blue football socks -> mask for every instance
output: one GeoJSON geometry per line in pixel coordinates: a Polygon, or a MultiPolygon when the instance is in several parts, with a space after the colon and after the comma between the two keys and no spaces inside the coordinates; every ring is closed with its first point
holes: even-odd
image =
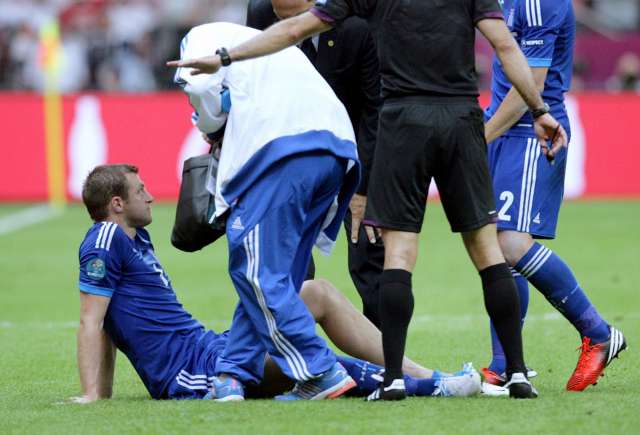
{"type": "MultiPolygon", "coordinates": [[[[346,356],[338,356],[337,359],[344,367],[357,384],[356,388],[361,395],[365,395],[374,391],[380,383],[381,377],[376,375],[380,375],[384,368],[370,362],[346,356]]],[[[428,379],[418,378],[406,375],[403,376],[406,390],[408,396],[431,396],[436,388],[435,382],[442,376],[440,372],[434,371],[433,377],[428,379]]]]}
{"type": "MultiPolygon", "coordinates": [[[[506,369],[506,360],[503,349],[494,327],[490,322],[491,341],[492,349],[492,361],[488,368],[498,374],[504,373],[506,369]]],[[[529,296],[528,281],[519,273],[515,270],[511,269],[518,291],[522,321],[523,326],[527,312],[529,303],[529,296]]]]}
{"type": "Polygon", "coordinates": [[[609,326],[599,314],[577,282],[571,270],[565,262],[551,250],[538,243],[534,243],[530,250],[521,258],[514,268],[545,296],[550,303],[556,308],[571,322],[581,335],[590,338],[592,344],[603,342],[609,339],[609,326]]]}

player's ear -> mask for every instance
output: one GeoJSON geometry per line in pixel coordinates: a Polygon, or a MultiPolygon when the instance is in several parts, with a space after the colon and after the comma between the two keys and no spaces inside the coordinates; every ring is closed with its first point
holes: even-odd
{"type": "Polygon", "coordinates": [[[119,196],[115,196],[111,198],[109,206],[112,212],[117,213],[115,214],[121,213],[123,212],[124,200],[119,196]]]}

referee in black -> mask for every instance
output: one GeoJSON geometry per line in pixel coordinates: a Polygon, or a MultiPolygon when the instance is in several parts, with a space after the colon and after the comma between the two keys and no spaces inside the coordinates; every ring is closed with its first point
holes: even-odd
{"type": "MultiPolygon", "coordinates": [[[[348,239],[348,267],[351,278],[362,300],[364,314],[375,326],[380,327],[378,312],[378,281],[383,271],[384,247],[381,240],[377,239],[372,228],[360,225],[364,217],[369,176],[374,156],[379,111],[381,103],[378,59],[374,41],[366,21],[352,15],[328,31],[305,39],[299,47],[331,87],[346,109],[355,132],[359,156],[363,169],[362,180],[345,217],[344,224],[348,239]]],[[[313,6],[315,0],[250,0],[247,7],[247,26],[263,30],[276,22],[305,12],[313,6]]],[[[315,266],[312,258],[307,277],[313,279],[315,266]]]]}
{"type": "Polygon", "coordinates": [[[509,79],[532,111],[535,130],[544,154],[550,160],[567,141],[566,132],[550,114],[537,89],[526,61],[504,22],[497,0],[318,0],[309,12],[280,22],[254,38],[236,47],[218,47],[217,54],[198,59],[168,62],[168,66],[194,68],[192,74],[211,73],[230,63],[271,53],[296,43],[313,34],[327,30],[353,14],[367,19],[375,36],[379,57],[383,99],[374,161],[368,193],[367,218],[381,228],[385,249],[384,271],[380,280],[380,315],[386,371],[382,385],[369,396],[368,400],[397,400],[406,397],[401,368],[407,330],[413,310],[411,275],[415,265],[428,188],[431,178],[435,179],[447,217],[453,231],[461,232],[464,244],[481,278],[486,308],[504,348],[507,362],[507,387],[513,398],[532,398],[538,395],[527,378],[522,349],[519,302],[516,287],[498,244],[495,220],[496,214],[487,161],[482,112],[477,103],[476,73],[474,67],[474,41],[476,27],[491,42],[509,79]]]}

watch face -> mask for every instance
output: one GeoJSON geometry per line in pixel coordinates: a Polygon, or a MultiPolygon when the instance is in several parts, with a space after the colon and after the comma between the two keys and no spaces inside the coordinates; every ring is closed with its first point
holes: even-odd
{"type": "Polygon", "coordinates": [[[223,47],[215,51],[220,57],[222,66],[227,66],[231,64],[231,59],[228,52],[226,48],[223,47]]]}

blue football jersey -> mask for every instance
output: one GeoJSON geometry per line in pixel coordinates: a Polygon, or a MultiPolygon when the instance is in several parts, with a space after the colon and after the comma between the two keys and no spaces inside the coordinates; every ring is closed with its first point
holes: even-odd
{"type": "Polygon", "coordinates": [[[110,222],[98,222],[89,229],[79,249],[80,274],[78,287],[82,292],[111,298],[104,322],[104,327],[118,349],[126,354],[153,398],[166,397],[166,388],[197,351],[203,347],[204,327],[188,313],[178,301],[169,279],[156,257],[148,232],[138,228],[135,238],[131,239],[117,224],[110,222]]]}
{"type": "MultiPolygon", "coordinates": [[[[570,88],[572,74],[573,52],[575,37],[575,18],[571,0],[501,0],[504,15],[508,26],[532,68],[539,67],[549,67],[542,98],[551,106],[551,114],[560,122],[569,134],[569,124],[564,103],[564,95],[570,88]]],[[[494,56],[492,87],[492,97],[490,106],[485,114],[491,118],[512,86],[502,68],[498,59],[494,56]]],[[[507,134],[511,134],[531,136],[533,121],[530,114],[526,113],[511,129],[507,134]]]]}

